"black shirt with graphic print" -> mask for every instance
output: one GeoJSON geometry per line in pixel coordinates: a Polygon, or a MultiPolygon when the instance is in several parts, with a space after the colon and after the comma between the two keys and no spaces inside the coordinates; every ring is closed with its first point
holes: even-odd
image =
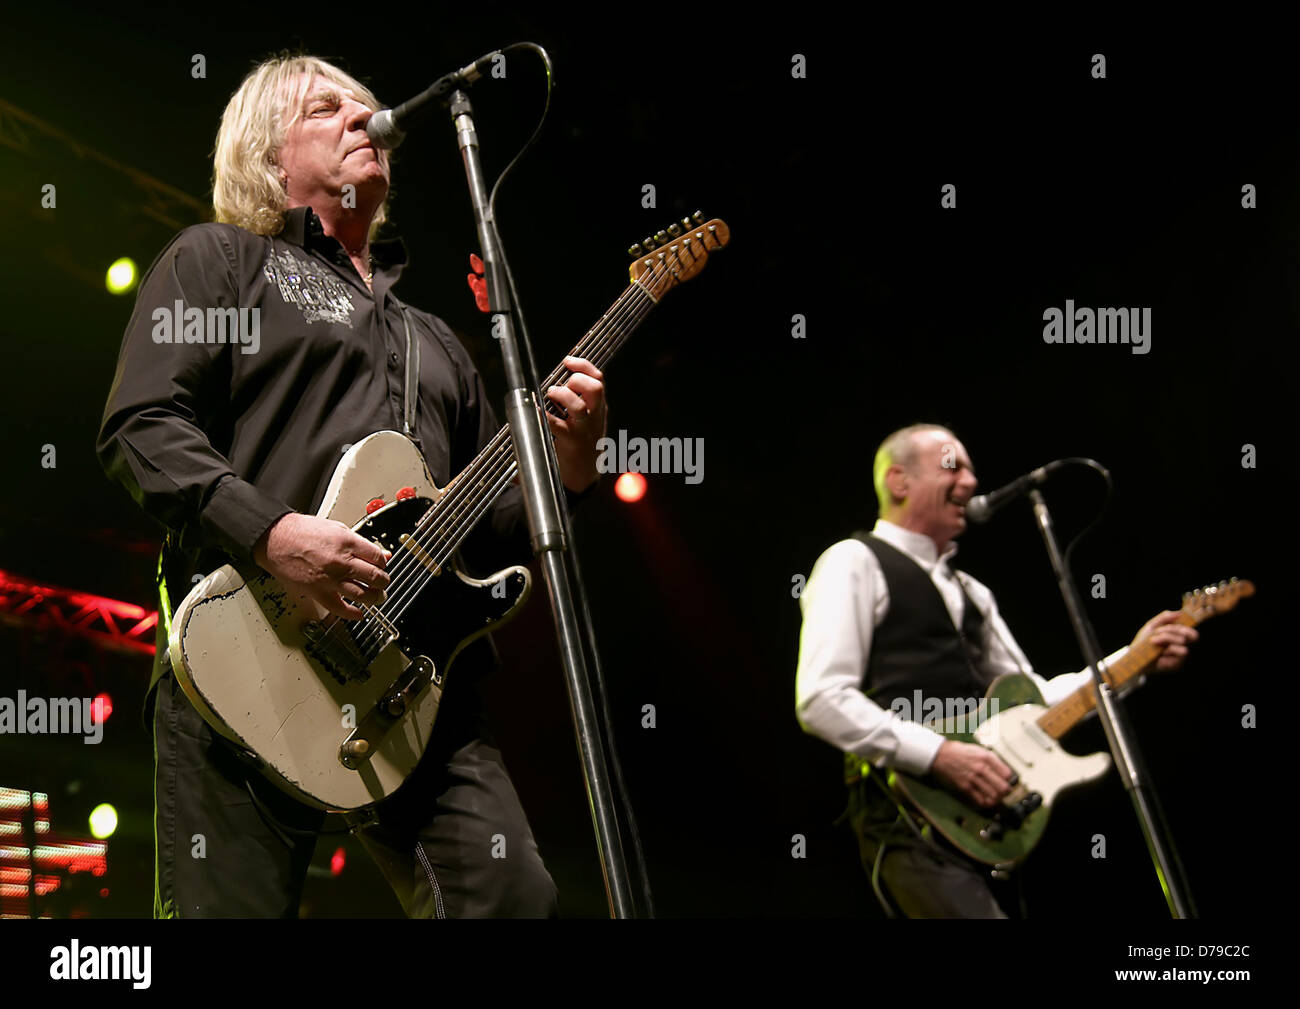
{"type": "MultiPolygon", "coordinates": [[[[268,238],[225,223],[187,227],[162,251],[144,278],[123,341],[96,448],[102,465],[168,533],[161,562],[173,606],[188,592],[192,577],[234,560],[251,565],[254,546],[275,521],[290,511],[315,515],[344,450],[377,430],[402,430],[406,340],[399,300],[392,291],[407,261],[401,240],[372,242],[373,295],[338,242],[324,233],[318,218],[306,207],[289,210],[281,233],[268,238]],[[223,343],[206,341],[213,331],[185,309],[258,309],[255,327],[248,312],[211,313],[229,322],[223,343]]],[[[419,393],[415,430],[431,474],[440,487],[461,471],[500,428],[483,383],[463,346],[442,319],[408,307],[412,336],[420,340],[419,393]]],[[[527,529],[519,487],[512,483],[462,546],[467,565],[481,572],[529,560],[527,529]]],[[[160,618],[153,683],[160,677],[167,634],[160,618]]]]}

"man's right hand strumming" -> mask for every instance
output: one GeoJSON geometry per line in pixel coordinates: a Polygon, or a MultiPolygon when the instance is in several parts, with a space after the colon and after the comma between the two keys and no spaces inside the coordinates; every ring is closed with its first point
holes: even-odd
{"type": "Polygon", "coordinates": [[[949,740],[940,745],[930,771],[952,792],[982,807],[990,807],[1009,792],[1014,772],[992,751],[978,745],[949,740]]]}
{"type": "Polygon", "coordinates": [[[303,592],[331,613],[351,620],[364,616],[364,611],[348,604],[379,605],[390,579],[384,567],[389,554],[376,544],[355,533],[346,525],[338,521],[299,513],[288,513],[275,522],[254,548],[254,560],[285,587],[303,592]]]}

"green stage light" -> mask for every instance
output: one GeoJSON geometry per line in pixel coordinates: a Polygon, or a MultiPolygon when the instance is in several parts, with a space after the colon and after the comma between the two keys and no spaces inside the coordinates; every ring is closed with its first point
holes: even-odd
{"type": "Polygon", "coordinates": [[[108,268],[106,279],[106,285],[109,292],[115,294],[125,294],[135,287],[137,280],[137,273],[135,264],[130,258],[121,257],[108,268]]]}
{"type": "Polygon", "coordinates": [[[111,804],[101,803],[91,813],[89,819],[91,833],[97,839],[103,840],[111,836],[116,830],[118,823],[118,818],[116,810],[111,804]]]}

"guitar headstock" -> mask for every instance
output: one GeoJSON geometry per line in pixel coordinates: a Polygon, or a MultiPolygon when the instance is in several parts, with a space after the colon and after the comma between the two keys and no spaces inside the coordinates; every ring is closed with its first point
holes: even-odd
{"type": "Polygon", "coordinates": [[[718,218],[706,222],[698,210],[691,218],[683,218],[680,224],[674,224],[630,247],[629,254],[635,257],[630,267],[631,280],[640,285],[657,300],[672,287],[691,279],[703,269],[710,253],[727,246],[730,238],[729,227],[718,218]]]}
{"type": "Polygon", "coordinates": [[[1240,580],[1233,578],[1227,581],[1222,581],[1216,586],[1212,585],[1184,594],[1181,611],[1192,617],[1196,623],[1211,616],[1227,612],[1236,606],[1239,600],[1254,595],[1256,587],[1248,580],[1240,580]]]}

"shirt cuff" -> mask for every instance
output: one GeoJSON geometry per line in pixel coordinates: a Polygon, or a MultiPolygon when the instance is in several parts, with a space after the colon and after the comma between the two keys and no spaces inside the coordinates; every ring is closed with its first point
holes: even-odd
{"type": "Polygon", "coordinates": [[[917,776],[925,775],[929,772],[938,751],[946,740],[944,736],[923,726],[899,719],[896,725],[898,745],[893,764],[898,769],[917,776]]]}
{"type": "Polygon", "coordinates": [[[201,515],[201,526],[205,535],[236,560],[253,562],[253,549],[259,540],[276,521],[293,510],[248,482],[236,477],[229,477],[219,484],[201,515]]]}

